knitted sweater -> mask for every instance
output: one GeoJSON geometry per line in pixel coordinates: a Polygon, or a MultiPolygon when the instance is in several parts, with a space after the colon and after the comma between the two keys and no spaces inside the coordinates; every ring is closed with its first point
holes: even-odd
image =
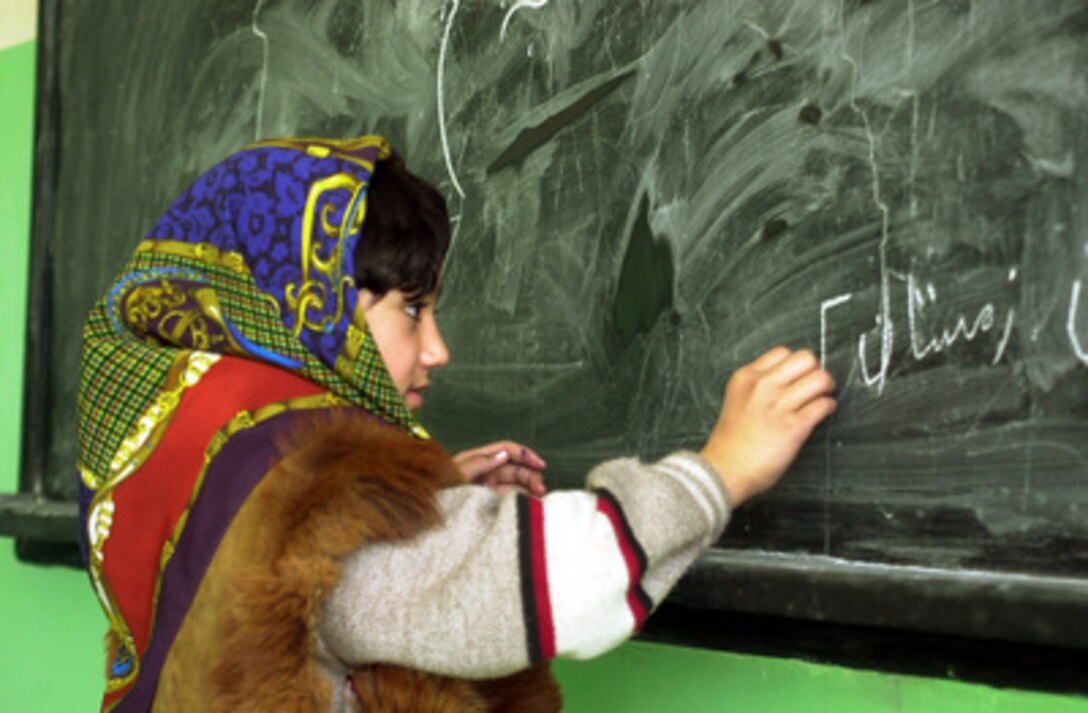
{"type": "Polygon", "coordinates": [[[319,630],[320,647],[334,660],[357,662],[391,662],[452,676],[474,678],[500,676],[553,657],[587,658],[607,651],[633,634],[703,549],[720,535],[730,513],[724,487],[711,466],[694,453],[676,453],[652,465],[625,458],[604,463],[589,473],[586,491],[558,491],[539,499],[511,493],[500,496],[481,486],[459,486],[438,493],[445,522],[408,542],[370,545],[346,557],[342,577],[327,599],[319,630]]]}

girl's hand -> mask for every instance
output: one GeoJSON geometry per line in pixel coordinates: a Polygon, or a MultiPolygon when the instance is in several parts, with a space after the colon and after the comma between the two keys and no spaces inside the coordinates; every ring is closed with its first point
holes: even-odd
{"type": "Polygon", "coordinates": [[[836,403],[833,397],[834,380],[810,350],[792,351],[784,347],[777,347],[736,371],[729,381],[719,418],[701,454],[718,472],[724,483],[733,507],[773,486],[787,469],[816,425],[835,410],[836,403]]]}
{"type": "Polygon", "coordinates": [[[547,491],[543,478],[543,471],[547,464],[540,456],[530,449],[512,441],[500,441],[459,453],[453,456],[454,463],[460,468],[470,483],[488,486],[500,495],[510,491],[516,491],[528,495],[538,497],[543,496],[547,491]]]}

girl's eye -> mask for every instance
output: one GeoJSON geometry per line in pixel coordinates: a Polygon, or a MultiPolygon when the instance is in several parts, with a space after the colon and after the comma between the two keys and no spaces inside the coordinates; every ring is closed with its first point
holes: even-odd
{"type": "Polygon", "coordinates": [[[405,311],[412,320],[416,321],[420,321],[423,305],[419,303],[412,303],[405,306],[405,311]]]}

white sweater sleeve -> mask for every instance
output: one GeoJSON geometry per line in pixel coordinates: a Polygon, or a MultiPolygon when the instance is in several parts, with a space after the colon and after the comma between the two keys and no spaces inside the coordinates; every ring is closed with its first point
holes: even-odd
{"type": "Polygon", "coordinates": [[[392,663],[452,676],[482,678],[504,675],[555,656],[582,658],[600,654],[631,636],[703,549],[720,535],[730,512],[722,483],[711,467],[694,453],[676,453],[650,466],[629,458],[606,462],[589,473],[586,491],[561,491],[539,498],[510,494],[501,497],[480,486],[455,487],[438,494],[446,522],[406,543],[371,545],[345,559],[343,577],[328,597],[319,629],[320,647],[347,664],[392,663]]]}

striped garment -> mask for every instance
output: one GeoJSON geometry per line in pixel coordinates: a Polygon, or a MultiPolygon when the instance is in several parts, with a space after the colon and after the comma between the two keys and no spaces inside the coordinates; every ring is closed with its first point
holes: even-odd
{"type": "Polygon", "coordinates": [[[404,544],[381,544],[363,549],[346,559],[343,579],[329,596],[320,629],[321,647],[335,658],[362,663],[380,661],[405,664],[452,676],[475,678],[505,675],[529,664],[558,657],[591,658],[632,636],[698,555],[721,534],[730,513],[725,491],[715,470],[696,454],[683,452],[649,465],[630,458],[605,462],[590,473],[585,491],[559,491],[538,499],[512,493],[500,496],[481,486],[463,486],[440,493],[446,525],[404,544]]]}

